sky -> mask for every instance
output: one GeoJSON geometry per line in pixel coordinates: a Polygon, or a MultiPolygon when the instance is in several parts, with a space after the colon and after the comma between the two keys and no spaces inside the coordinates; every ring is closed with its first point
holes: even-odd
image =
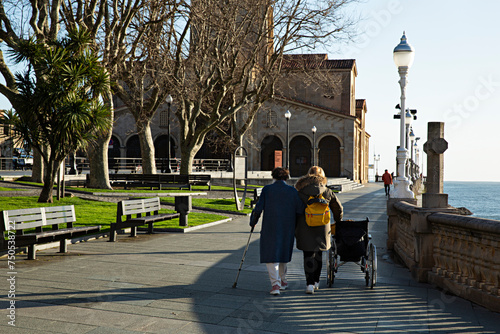
{"type": "MultiPolygon", "coordinates": [[[[356,59],[358,74],[356,81],[356,98],[367,100],[366,129],[371,136],[370,143],[369,161],[381,175],[385,169],[396,173],[396,148],[399,144],[400,122],[392,117],[398,111],[394,108],[400,101],[399,75],[393,60],[393,51],[405,30],[409,44],[415,49],[415,60],[409,71],[406,95],[406,108],[417,109],[417,119],[412,125],[415,135],[420,138],[418,145],[421,155],[420,163],[425,176],[427,166],[423,145],[427,139],[427,122],[444,122],[444,136],[448,143],[448,149],[444,154],[444,181],[500,181],[500,25],[498,21],[500,10],[500,0],[484,0],[473,2],[466,0],[445,1],[427,0],[364,0],[350,7],[351,13],[360,17],[357,41],[346,44],[333,45],[326,49],[330,59],[356,59]],[[375,163],[373,155],[380,155],[380,160],[375,163]]],[[[8,101],[0,94],[0,109],[10,109],[8,101]]]]}
{"type": "Polygon", "coordinates": [[[370,164],[374,164],[374,154],[381,156],[375,167],[381,175],[385,169],[396,172],[396,148],[399,144],[400,122],[392,117],[399,111],[394,108],[400,101],[399,73],[393,59],[393,52],[405,30],[408,42],[415,50],[414,62],[409,71],[406,95],[406,108],[417,109],[417,120],[412,123],[415,135],[421,138],[417,143],[423,158],[420,163],[425,175],[427,167],[423,145],[427,140],[427,122],[444,122],[444,137],[448,143],[448,149],[444,154],[444,181],[500,181],[500,25],[499,20],[500,0],[483,0],[474,2],[463,0],[450,1],[406,0],[370,0],[353,5],[351,9],[363,18],[358,25],[358,36],[356,42],[327,49],[330,59],[356,59],[358,74],[356,81],[356,98],[367,100],[366,128],[370,136],[370,164]]]}

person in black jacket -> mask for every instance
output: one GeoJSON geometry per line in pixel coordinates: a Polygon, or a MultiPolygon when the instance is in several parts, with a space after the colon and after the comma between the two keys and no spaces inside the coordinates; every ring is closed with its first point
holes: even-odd
{"type": "MultiPolygon", "coordinates": [[[[296,247],[303,251],[304,261],[304,268],[306,279],[306,293],[313,294],[315,290],[319,289],[319,284],[322,265],[322,251],[326,251],[330,249],[331,245],[331,224],[320,226],[312,227],[306,224],[305,213],[297,217],[297,223],[295,232],[296,242],[296,247]]],[[[317,196],[321,194],[327,200],[335,222],[341,221],[343,214],[343,208],[340,202],[333,192],[327,186],[327,179],[322,167],[314,166],[309,169],[308,174],[300,178],[295,185],[300,197],[305,204],[311,196],[317,196]]]]}

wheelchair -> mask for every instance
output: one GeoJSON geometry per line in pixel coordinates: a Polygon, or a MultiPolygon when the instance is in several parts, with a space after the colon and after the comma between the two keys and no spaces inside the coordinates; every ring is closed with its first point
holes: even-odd
{"type": "Polygon", "coordinates": [[[357,264],[365,275],[366,286],[372,289],[376,285],[377,275],[377,262],[376,247],[371,241],[371,236],[368,232],[368,224],[369,220],[368,217],[364,220],[358,221],[352,221],[348,220],[339,222],[335,224],[331,224],[332,233],[331,240],[331,247],[328,252],[327,267],[327,283],[328,287],[332,286],[339,267],[348,262],[353,262],[357,264]]]}

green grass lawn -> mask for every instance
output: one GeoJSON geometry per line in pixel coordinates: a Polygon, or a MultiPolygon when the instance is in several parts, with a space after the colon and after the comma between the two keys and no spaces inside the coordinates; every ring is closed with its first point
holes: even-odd
{"type": "Polygon", "coordinates": [[[0,187],[0,191],[21,191],[25,189],[17,189],[4,187],[0,187]]]}
{"type": "MultiPolygon", "coordinates": [[[[116,221],[117,203],[92,201],[83,199],[76,197],[67,197],[62,199],[51,204],[37,202],[38,196],[27,196],[25,197],[0,197],[0,210],[6,210],[50,206],[74,205],[77,219],[75,226],[96,225],[101,225],[101,231],[108,231],[111,223],[116,221]]],[[[228,217],[214,214],[190,212],[188,218],[189,226],[196,226],[224,219],[228,217]]],[[[155,223],[154,226],[160,228],[168,228],[172,227],[179,228],[185,228],[179,226],[179,219],[178,218],[167,221],[155,223]]],[[[159,213],[171,213],[175,212],[174,210],[162,209],[159,213]]]]}

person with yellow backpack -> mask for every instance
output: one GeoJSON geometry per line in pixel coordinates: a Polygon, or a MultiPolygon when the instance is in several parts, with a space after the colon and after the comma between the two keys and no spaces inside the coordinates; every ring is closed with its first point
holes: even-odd
{"type": "Polygon", "coordinates": [[[316,166],[312,166],[309,170],[307,174],[299,179],[295,185],[301,199],[305,203],[306,207],[304,214],[297,217],[295,235],[297,248],[303,251],[304,261],[304,269],[306,280],[306,294],[314,294],[314,291],[319,289],[320,276],[322,267],[322,252],[330,249],[331,245],[331,229],[330,221],[332,216],[336,222],[341,221],[343,216],[343,208],[340,202],[333,192],[327,186],[327,180],[323,168],[316,166]]]}

